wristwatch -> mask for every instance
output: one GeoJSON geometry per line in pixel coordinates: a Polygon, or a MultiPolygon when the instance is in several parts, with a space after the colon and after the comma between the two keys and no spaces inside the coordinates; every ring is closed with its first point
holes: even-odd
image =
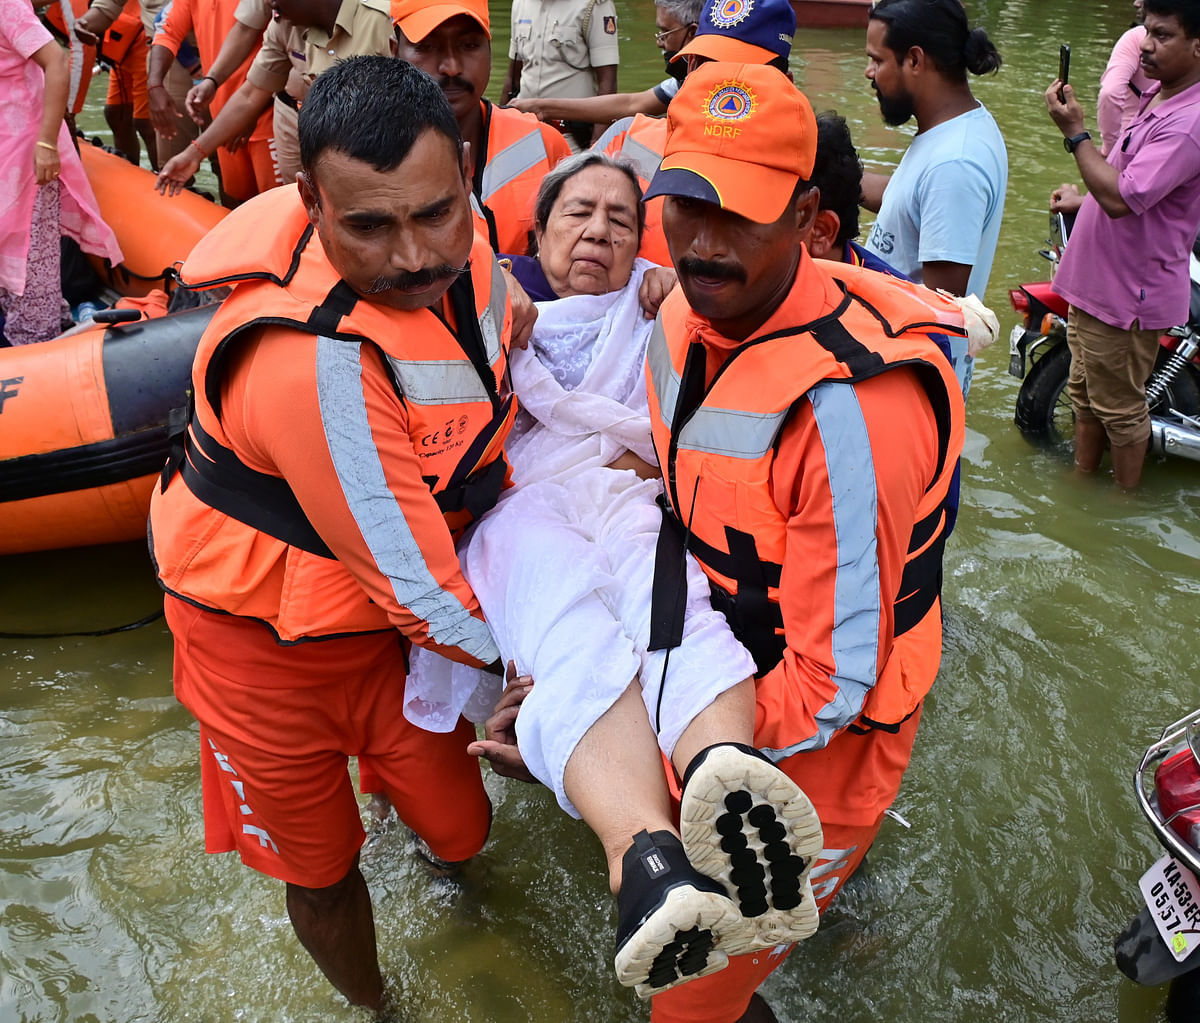
{"type": "Polygon", "coordinates": [[[1084,141],[1092,138],[1089,132],[1084,131],[1080,133],[1064,139],[1063,144],[1067,152],[1073,154],[1078,146],[1084,141]]]}

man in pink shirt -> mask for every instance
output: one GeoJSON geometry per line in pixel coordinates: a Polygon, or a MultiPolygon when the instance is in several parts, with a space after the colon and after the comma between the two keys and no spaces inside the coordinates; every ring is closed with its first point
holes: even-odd
{"type": "Polygon", "coordinates": [[[1068,340],[1073,360],[1068,388],[1075,414],[1075,460],[1078,471],[1090,474],[1098,468],[1106,442],[1110,446],[1115,483],[1130,490],[1139,484],[1150,432],[1144,385],[1154,366],[1160,332],[1187,319],[1189,299],[1188,255],[1200,227],[1200,0],[1144,0],[1146,35],[1141,48],[1141,69],[1158,83],[1144,93],[1139,111],[1105,161],[1084,128],[1083,114],[1070,85],[1064,87],[1066,102],[1058,100],[1059,80],[1044,95],[1049,113],[1062,132],[1090,194],[1080,200],[1076,186],[1063,184],[1052,196],[1051,210],[1079,210],[1078,218],[1054,282],[1054,290],[1069,301],[1068,340]]]}

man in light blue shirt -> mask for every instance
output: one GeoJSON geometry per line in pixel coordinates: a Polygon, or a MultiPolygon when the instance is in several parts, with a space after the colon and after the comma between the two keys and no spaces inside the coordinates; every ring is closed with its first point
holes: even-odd
{"type": "MultiPolygon", "coordinates": [[[[916,116],[918,131],[893,175],[864,174],[863,206],[879,213],[865,247],[911,278],[959,296],[972,294],[982,300],[992,265],[1002,217],[1007,180],[1007,153],[1001,133],[989,112],[972,95],[966,75],[997,71],[1002,59],[982,28],[971,29],[960,0],[881,0],[872,8],[867,33],[867,77],[873,84],[885,122],[898,126],[916,116]]],[[[973,366],[963,342],[952,358],[965,394],[973,366]]]]}

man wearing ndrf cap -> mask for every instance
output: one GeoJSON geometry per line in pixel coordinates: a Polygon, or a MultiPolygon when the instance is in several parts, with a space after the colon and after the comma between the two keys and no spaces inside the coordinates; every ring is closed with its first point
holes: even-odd
{"type": "MultiPolygon", "coordinates": [[[[689,72],[709,60],[770,65],[786,75],[796,23],[795,13],[789,0],[706,0],[695,35],[674,57],[674,61],[686,61],[689,72]]],[[[666,142],[667,120],[639,114],[616,122],[591,147],[612,156],[620,156],[630,161],[637,170],[641,184],[645,188],[658,166],[666,142]]],[[[645,226],[639,255],[661,265],[669,265],[669,255],[661,226],[661,203],[647,204],[645,226]]]]}
{"type": "MultiPolygon", "coordinates": [[[[856,267],[812,261],[805,247],[819,203],[810,183],[816,145],[816,122],[806,98],[773,67],[712,63],[691,72],[669,107],[666,152],[647,195],[664,196],[663,225],[681,286],[664,301],[646,357],[651,421],[669,499],[657,564],[670,566],[684,544],[698,558],[712,582],[713,597],[757,662],[755,743],[809,794],[823,821],[825,847],[810,877],[822,911],[861,861],[898,789],[912,749],[922,702],[936,675],[941,653],[940,581],[945,497],[964,434],[963,402],[953,372],[928,334],[962,332],[958,308],[932,292],[856,267]]],[[[790,949],[733,958],[727,970],[655,997],[654,1023],[727,1023],[776,1019],[755,989],[790,949]]],[[[656,610],[673,604],[673,572],[656,577],[656,610]]]]}
{"type": "Polygon", "coordinates": [[[540,123],[533,115],[491,104],[483,97],[491,74],[491,40],[489,10],[485,0],[450,0],[432,4],[425,0],[390,0],[399,56],[434,77],[448,99],[472,158],[472,195],[477,221],[496,252],[526,254],[532,233],[534,198],[546,173],[571,152],[565,138],[550,125],[540,123]]]}

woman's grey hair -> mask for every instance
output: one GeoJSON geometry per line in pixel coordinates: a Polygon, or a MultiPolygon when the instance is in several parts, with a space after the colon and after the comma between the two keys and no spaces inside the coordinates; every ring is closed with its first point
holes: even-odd
{"type": "Polygon", "coordinates": [[[685,26],[699,23],[700,16],[705,0],[656,0],[655,6],[673,17],[685,26]]]}
{"type": "MultiPolygon", "coordinates": [[[[643,191],[636,172],[631,164],[622,158],[615,158],[601,152],[588,150],[566,158],[556,165],[543,179],[534,203],[534,223],[537,231],[543,231],[548,223],[551,212],[567,181],[588,168],[598,166],[614,169],[624,174],[629,180],[636,197],[637,237],[640,246],[645,222],[645,209],[642,200],[643,191]]],[[[530,255],[536,255],[536,238],[530,244],[530,255]]]]}

